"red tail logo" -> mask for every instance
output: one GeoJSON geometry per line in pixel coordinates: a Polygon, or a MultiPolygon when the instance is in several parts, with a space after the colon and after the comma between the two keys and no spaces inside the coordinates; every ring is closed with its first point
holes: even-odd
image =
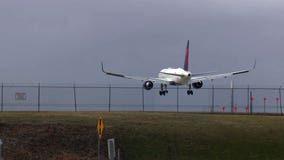
{"type": "Polygon", "coordinates": [[[188,71],[188,65],[189,51],[189,39],[187,43],[185,58],[184,65],[184,70],[188,71]]]}

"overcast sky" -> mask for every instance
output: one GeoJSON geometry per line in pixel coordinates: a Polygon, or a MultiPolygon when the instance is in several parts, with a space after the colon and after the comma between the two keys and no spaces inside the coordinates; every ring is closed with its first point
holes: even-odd
{"type": "MultiPolygon", "coordinates": [[[[141,76],[156,76],[162,68],[171,67],[183,67],[186,40],[190,40],[190,69],[193,73],[211,71],[226,72],[252,67],[254,59],[257,59],[257,67],[252,73],[234,78],[236,84],[247,85],[284,85],[284,18],[284,1],[280,0],[189,0],[110,0],[104,1],[92,0],[0,0],[0,81],[7,83],[53,83],[114,84],[137,84],[141,83],[119,78],[106,76],[101,72],[100,61],[104,62],[105,68],[112,71],[141,76]]],[[[216,80],[212,83],[223,84],[230,80],[216,80]]]]}

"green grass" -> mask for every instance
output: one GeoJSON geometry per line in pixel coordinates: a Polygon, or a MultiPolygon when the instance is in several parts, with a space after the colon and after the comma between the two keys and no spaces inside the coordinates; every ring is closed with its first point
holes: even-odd
{"type": "MultiPolygon", "coordinates": [[[[233,159],[237,160],[248,159],[284,159],[284,155],[282,152],[284,149],[284,116],[244,115],[212,114],[184,113],[136,112],[102,112],[104,118],[105,130],[110,135],[116,138],[117,145],[121,149],[123,158],[129,160],[147,160],[151,159],[160,160],[165,160],[212,159],[233,159]]],[[[0,114],[0,122],[19,123],[60,123],[92,125],[96,125],[99,112],[42,112],[38,113],[34,112],[4,112],[0,114]]],[[[113,137],[104,137],[104,139],[109,138],[113,137]]]]}

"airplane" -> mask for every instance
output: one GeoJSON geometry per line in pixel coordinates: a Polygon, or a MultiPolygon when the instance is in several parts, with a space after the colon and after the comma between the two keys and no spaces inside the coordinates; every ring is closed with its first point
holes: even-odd
{"type": "Polygon", "coordinates": [[[194,74],[188,70],[189,46],[189,41],[188,39],[187,43],[184,63],[184,67],[182,68],[170,68],[162,69],[159,73],[157,78],[147,77],[141,77],[126,75],[118,73],[109,72],[104,69],[103,62],[101,62],[102,72],[108,75],[113,76],[130,79],[137,80],[144,82],[142,87],[146,90],[150,90],[154,87],[154,83],[160,84],[160,89],[159,94],[165,96],[167,92],[168,94],[167,86],[169,85],[178,86],[182,85],[186,85],[188,86],[187,95],[193,95],[192,87],[195,89],[200,89],[203,85],[203,81],[209,80],[213,81],[214,79],[223,78],[224,78],[250,72],[251,70],[255,69],[256,64],[256,60],[254,63],[253,67],[249,69],[230,72],[218,74],[213,74],[213,72],[201,73],[194,74]]]}

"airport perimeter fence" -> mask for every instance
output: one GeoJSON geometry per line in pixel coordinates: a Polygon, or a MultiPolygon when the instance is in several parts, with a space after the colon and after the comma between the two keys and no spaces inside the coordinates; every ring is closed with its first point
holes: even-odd
{"type": "Polygon", "coordinates": [[[168,87],[169,93],[164,96],[159,95],[160,88],[153,88],[151,91],[145,90],[141,87],[132,87],[105,85],[88,86],[76,85],[52,85],[34,84],[30,85],[8,84],[1,84],[1,112],[8,111],[95,111],[157,111],[180,112],[213,112],[252,113],[278,113],[282,115],[282,94],[283,90],[281,87],[275,88],[237,87],[232,88],[209,86],[194,90],[194,95],[186,95],[187,87],[168,87]]]}

